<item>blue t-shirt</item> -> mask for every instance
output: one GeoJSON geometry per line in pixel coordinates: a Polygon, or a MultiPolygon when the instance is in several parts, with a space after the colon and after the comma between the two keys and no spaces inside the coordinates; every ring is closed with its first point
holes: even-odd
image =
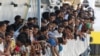
{"type": "Polygon", "coordinates": [[[57,44],[55,39],[50,37],[48,40],[48,44],[49,42],[51,46],[56,46],[57,44]]]}

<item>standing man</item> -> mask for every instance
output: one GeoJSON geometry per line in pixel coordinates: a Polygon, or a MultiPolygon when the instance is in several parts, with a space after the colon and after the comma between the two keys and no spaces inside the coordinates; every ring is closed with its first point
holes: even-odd
{"type": "Polygon", "coordinates": [[[9,56],[10,54],[9,49],[10,51],[10,43],[11,45],[10,41],[8,46],[6,50],[5,48],[5,40],[4,42],[5,39],[6,26],[7,27],[6,25],[7,24],[2,21],[0,21],[0,56],[5,55],[9,56]]]}
{"type": "Polygon", "coordinates": [[[5,22],[1,21],[0,24],[0,34],[1,32],[4,36],[5,35],[6,29],[7,26],[5,22]]]}

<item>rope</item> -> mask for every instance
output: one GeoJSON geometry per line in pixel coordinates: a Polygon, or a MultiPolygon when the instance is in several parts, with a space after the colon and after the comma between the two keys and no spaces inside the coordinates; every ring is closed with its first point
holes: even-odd
{"type": "MultiPolygon", "coordinates": [[[[25,25],[26,21],[29,8],[28,6],[27,9],[24,11],[26,12],[24,16],[24,21],[22,25],[14,32],[15,40],[16,38],[19,34],[19,30],[25,25]]],[[[27,0],[28,2],[29,5],[31,0],[27,0]]]]}
{"type": "MultiPolygon", "coordinates": [[[[23,27],[26,22],[28,12],[29,8],[28,6],[27,9],[24,11],[26,12],[24,16],[24,21],[23,24],[14,32],[17,32],[23,27]]],[[[31,0],[27,0],[28,2],[29,5],[31,1],[31,0]]]]}

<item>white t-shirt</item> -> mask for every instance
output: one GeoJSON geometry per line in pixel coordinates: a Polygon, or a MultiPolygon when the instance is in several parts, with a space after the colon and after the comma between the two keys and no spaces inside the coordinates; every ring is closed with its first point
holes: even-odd
{"type": "Polygon", "coordinates": [[[66,14],[64,18],[65,20],[69,20],[68,19],[69,14],[66,14]]]}
{"type": "Polygon", "coordinates": [[[4,52],[4,45],[3,41],[0,45],[0,51],[3,52],[4,52]]]}
{"type": "Polygon", "coordinates": [[[30,38],[31,42],[32,42],[36,39],[34,39],[32,34],[31,33],[30,38]]]}
{"type": "Polygon", "coordinates": [[[63,34],[58,32],[56,29],[55,31],[52,31],[51,33],[51,30],[48,34],[50,38],[51,37],[57,38],[62,37],[63,34]]]}

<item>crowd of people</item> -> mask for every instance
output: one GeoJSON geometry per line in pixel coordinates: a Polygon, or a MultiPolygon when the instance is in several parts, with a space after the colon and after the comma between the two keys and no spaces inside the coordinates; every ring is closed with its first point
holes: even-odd
{"type": "MultiPolygon", "coordinates": [[[[70,49],[70,48],[75,46],[70,46],[69,50],[65,49],[67,48],[66,46],[68,43],[70,45],[74,43],[69,43],[69,40],[72,40],[77,41],[78,38],[80,42],[81,41],[84,42],[86,37],[86,34],[90,34],[93,30],[94,16],[93,10],[90,8],[86,8],[86,7],[81,5],[81,7],[78,3],[77,8],[78,9],[74,9],[74,7],[68,4],[63,4],[59,10],[59,8],[55,8],[55,12],[44,12],[42,15],[41,23],[41,27],[38,26],[37,18],[35,16],[34,18],[30,17],[28,18],[27,23],[26,21],[23,25],[24,19],[22,19],[20,15],[15,16],[14,20],[16,21],[12,24],[8,24],[11,23],[7,20],[3,21],[0,21],[0,56],[69,56],[65,54],[71,53],[70,52],[70,50],[74,51],[76,49],[70,49]],[[63,55],[61,54],[62,52],[64,53],[63,55]]],[[[81,44],[76,47],[79,49],[81,44]]],[[[84,54],[80,53],[82,54],[77,54],[81,56],[84,54]]],[[[84,50],[83,53],[85,52],[84,50]]]]}

